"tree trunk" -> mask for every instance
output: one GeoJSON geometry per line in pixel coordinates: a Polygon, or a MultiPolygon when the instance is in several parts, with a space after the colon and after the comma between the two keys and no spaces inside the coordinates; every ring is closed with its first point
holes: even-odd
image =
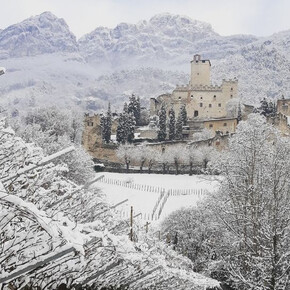
{"type": "Polygon", "coordinates": [[[204,160],[204,169],[207,169],[207,165],[209,161],[208,160],[204,160]]]}
{"type": "Polygon", "coordinates": [[[177,176],[179,172],[178,171],[178,165],[179,165],[177,160],[175,160],[174,164],[175,162],[176,174],[177,176]]]}
{"type": "Polygon", "coordinates": [[[146,160],[142,161],[141,160],[140,169],[140,173],[143,173],[143,168],[145,161],[146,160]]]}
{"type": "Polygon", "coordinates": [[[129,173],[129,166],[130,162],[126,162],[126,172],[129,173]]]}
{"type": "Polygon", "coordinates": [[[189,167],[190,165],[189,175],[192,176],[193,172],[192,173],[193,166],[193,162],[190,162],[189,167]]]}
{"type": "Polygon", "coordinates": [[[165,163],[161,164],[163,165],[163,174],[167,173],[166,172],[166,164],[165,163]]]}
{"type": "Polygon", "coordinates": [[[148,174],[152,173],[151,172],[152,164],[149,163],[148,166],[148,174]]]}

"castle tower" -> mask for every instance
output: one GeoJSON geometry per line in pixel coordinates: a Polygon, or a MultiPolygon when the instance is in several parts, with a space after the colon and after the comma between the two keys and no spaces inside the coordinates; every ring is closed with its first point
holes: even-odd
{"type": "Polygon", "coordinates": [[[202,60],[200,55],[196,54],[191,62],[191,77],[190,84],[191,86],[202,85],[210,85],[210,70],[211,64],[209,60],[202,60]]]}

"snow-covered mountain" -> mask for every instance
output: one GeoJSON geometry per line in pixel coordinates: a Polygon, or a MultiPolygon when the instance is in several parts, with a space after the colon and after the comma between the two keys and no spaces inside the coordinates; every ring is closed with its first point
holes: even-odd
{"type": "Polygon", "coordinates": [[[58,18],[48,11],[41,14],[41,15],[29,18],[17,24],[8,27],[0,32],[0,58],[31,56],[33,56],[47,53],[64,52],[74,52],[78,50],[78,46],[76,41],[76,37],[69,31],[69,28],[64,20],[58,18]]]}
{"type": "Polygon", "coordinates": [[[148,21],[142,21],[136,24],[121,23],[112,29],[101,27],[97,28],[92,32],[82,37],[79,41],[79,45],[81,53],[87,60],[99,63],[105,60],[114,65],[120,65],[125,61],[132,64],[136,61],[141,62],[148,63],[148,58],[151,62],[157,59],[166,62],[171,58],[175,58],[182,53],[194,53],[193,47],[193,43],[202,39],[213,37],[218,37],[218,34],[213,31],[211,25],[203,22],[190,20],[190,18],[177,15],[165,14],[155,16],[148,21]]]}
{"type": "Polygon", "coordinates": [[[290,94],[289,72],[290,68],[290,31],[280,32],[268,37],[260,38],[249,35],[222,36],[215,32],[209,24],[191,19],[185,16],[166,14],[156,15],[148,21],[141,21],[136,24],[121,23],[114,28],[99,27],[77,41],[65,22],[48,11],[0,31],[0,65],[7,68],[7,74],[0,77],[1,104],[18,109],[26,108],[33,104],[38,106],[53,103],[62,106],[78,106],[82,109],[100,110],[110,100],[117,109],[131,91],[139,94],[146,102],[151,97],[172,90],[176,84],[187,83],[189,79],[190,63],[193,54],[198,53],[212,61],[212,78],[214,83],[220,83],[223,78],[237,77],[239,81],[239,91],[246,102],[254,103],[265,96],[274,98],[278,96],[290,94]]]}

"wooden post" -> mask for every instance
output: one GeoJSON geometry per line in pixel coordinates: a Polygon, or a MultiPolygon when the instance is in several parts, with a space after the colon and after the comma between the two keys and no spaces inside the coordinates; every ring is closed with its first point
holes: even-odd
{"type": "Polygon", "coordinates": [[[131,206],[130,217],[130,240],[133,241],[133,206],[131,206]]]}
{"type": "Polygon", "coordinates": [[[149,224],[151,224],[147,221],[145,225],[146,233],[147,235],[148,232],[149,224]]]}

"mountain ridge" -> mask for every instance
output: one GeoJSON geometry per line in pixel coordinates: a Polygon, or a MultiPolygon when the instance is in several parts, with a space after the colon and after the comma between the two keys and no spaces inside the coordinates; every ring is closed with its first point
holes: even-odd
{"type": "Polygon", "coordinates": [[[187,82],[192,55],[198,53],[204,58],[210,59],[212,64],[212,82],[220,84],[223,78],[238,77],[240,95],[244,102],[256,103],[264,97],[276,98],[282,95],[290,95],[290,30],[280,32],[268,37],[258,37],[250,35],[242,35],[222,36],[215,32],[210,24],[194,20],[188,17],[165,13],[156,15],[149,20],[142,20],[135,24],[121,23],[114,28],[98,27],[90,33],[77,40],[63,19],[57,17],[50,12],[45,12],[37,16],[34,16],[0,31],[0,65],[7,67],[7,74],[0,77],[0,103],[19,109],[29,109],[30,99],[35,97],[37,106],[52,103],[61,106],[76,106],[82,110],[101,110],[111,99],[118,109],[131,90],[140,95],[146,103],[149,98],[163,92],[169,92],[177,82],[187,82]]]}

